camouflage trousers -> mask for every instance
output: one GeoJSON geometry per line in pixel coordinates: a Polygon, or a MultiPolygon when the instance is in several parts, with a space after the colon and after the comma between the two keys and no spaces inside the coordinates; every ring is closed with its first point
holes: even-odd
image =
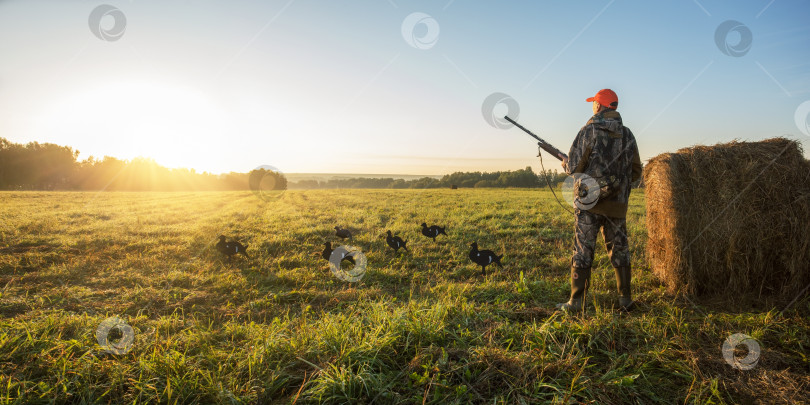
{"type": "Polygon", "coordinates": [[[615,218],[576,209],[575,239],[574,254],[572,258],[572,266],[579,268],[591,268],[594,256],[597,234],[601,228],[607,251],[614,268],[630,266],[630,257],[625,218],[615,218]]]}

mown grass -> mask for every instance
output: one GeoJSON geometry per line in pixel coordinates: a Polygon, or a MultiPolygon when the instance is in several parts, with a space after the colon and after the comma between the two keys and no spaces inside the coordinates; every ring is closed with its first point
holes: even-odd
{"type": "Polygon", "coordinates": [[[630,315],[613,312],[615,278],[603,247],[598,248],[591,292],[593,305],[585,316],[566,316],[551,309],[567,296],[573,221],[546,190],[375,190],[287,191],[278,201],[265,202],[250,193],[0,193],[0,403],[532,403],[733,403],[810,401],[810,364],[807,357],[810,305],[805,297],[782,314],[786,300],[752,301],[744,297],[696,301],[670,296],[648,269],[644,254],[645,239],[643,194],[634,190],[628,222],[634,266],[633,290],[640,307],[630,315]],[[363,249],[370,267],[363,281],[352,285],[335,279],[319,254],[324,241],[335,242],[334,225],[355,229],[353,245],[363,249]],[[759,341],[763,352],[756,368],[738,371],[724,362],[720,347],[731,333],[746,333],[759,341]],[[136,331],[132,350],[122,355],[106,354],[96,341],[96,327],[112,315],[124,319],[136,331]],[[486,278],[466,257],[471,241],[505,255],[503,270],[491,267],[486,278]],[[220,233],[248,243],[251,260],[224,261],[212,247],[220,233]],[[408,240],[411,253],[393,254],[381,236],[388,229],[408,240]],[[434,242],[418,233],[421,221],[447,226],[449,236],[434,242]]]}

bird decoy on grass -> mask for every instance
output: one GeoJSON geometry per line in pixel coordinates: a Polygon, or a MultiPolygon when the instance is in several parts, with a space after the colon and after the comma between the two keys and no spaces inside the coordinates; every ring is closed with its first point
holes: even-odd
{"type": "Polygon", "coordinates": [[[226,242],[226,238],[223,234],[219,236],[219,241],[216,245],[216,248],[219,252],[228,257],[228,261],[230,261],[233,255],[240,254],[244,255],[248,259],[250,259],[246,252],[247,246],[243,245],[239,242],[236,241],[226,242]]]}
{"type": "Polygon", "coordinates": [[[482,266],[482,275],[486,276],[485,270],[486,266],[494,262],[502,269],[503,267],[500,262],[501,258],[503,258],[503,255],[497,256],[493,251],[489,250],[479,250],[476,242],[471,243],[471,249],[469,255],[470,260],[477,264],[482,266]]]}
{"type": "Polygon", "coordinates": [[[390,230],[387,231],[386,243],[397,252],[399,248],[403,248],[407,251],[409,251],[406,245],[407,242],[402,239],[398,236],[393,236],[390,230]]]}
{"type": "Polygon", "coordinates": [[[335,234],[342,239],[346,239],[347,238],[352,241],[352,236],[351,232],[347,229],[342,229],[338,226],[335,226],[335,234]]]}
{"type": "MultiPolygon", "coordinates": [[[[331,257],[332,253],[334,249],[331,246],[331,242],[325,242],[324,245],[325,247],[321,255],[325,260],[329,261],[331,257]]],[[[344,253],[344,255],[341,259],[341,262],[346,261],[350,262],[352,265],[356,265],[355,260],[349,253],[344,253]]]]}
{"type": "Polygon", "coordinates": [[[441,227],[434,225],[428,227],[425,222],[420,225],[422,226],[421,233],[427,237],[431,237],[435,243],[437,235],[447,235],[445,231],[446,227],[441,227]]]}

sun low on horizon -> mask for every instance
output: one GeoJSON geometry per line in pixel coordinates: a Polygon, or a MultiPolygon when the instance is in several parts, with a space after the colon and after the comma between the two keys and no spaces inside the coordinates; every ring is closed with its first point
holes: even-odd
{"type": "Polygon", "coordinates": [[[227,112],[206,95],[193,88],[186,88],[170,84],[145,81],[129,81],[104,83],[66,95],[53,101],[45,110],[38,122],[42,132],[59,133],[56,141],[76,148],[81,151],[80,158],[111,156],[122,159],[132,159],[138,157],[152,158],[161,165],[171,168],[202,168],[211,163],[199,158],[202,145],[208,145],[224,137],[227,132],[227,112]],[[87,150],[83,145],[92,146],[87,150]]]}
{"type": "MultiPolygon", "coordinates": [[[[128,160],[139,158],[152,159],[163,167],[193,169],[198,172],[223,173],[234,171],[245,172],[261,164],[261,159],[255,163],[242,161],[226,152],[235,148],[243,153],[257,153],[257,148],[297,150],[306,148],[306,142],[288,134],[295,132],[278,124],[268,125],[267,118],[280,113],[277,106],[263,106],[258,101],[249,108],[235,108],[204,89],[177,81],[138,79],[137,80],[100,82],[67,91],[43,106],[34,124],[34,130],[50,142],[73,147],[80,152],[79,159],[110,157],[128,160]]],[[[305,158],[298,161],[305,168],[308,164],[305,158]]]]}

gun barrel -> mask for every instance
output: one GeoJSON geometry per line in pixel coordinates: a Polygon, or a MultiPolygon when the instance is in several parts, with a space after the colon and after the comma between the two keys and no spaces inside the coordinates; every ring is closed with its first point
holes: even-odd
{"type": "Polygon", "coordinates": [[[547,152],[561,161],[567,159],[567,155],[562,152],[533,133],[509,117],[504,115],[504,119],[505,119],[528,134],[534,138],[538,141],[538,146],[547,152]]]}

